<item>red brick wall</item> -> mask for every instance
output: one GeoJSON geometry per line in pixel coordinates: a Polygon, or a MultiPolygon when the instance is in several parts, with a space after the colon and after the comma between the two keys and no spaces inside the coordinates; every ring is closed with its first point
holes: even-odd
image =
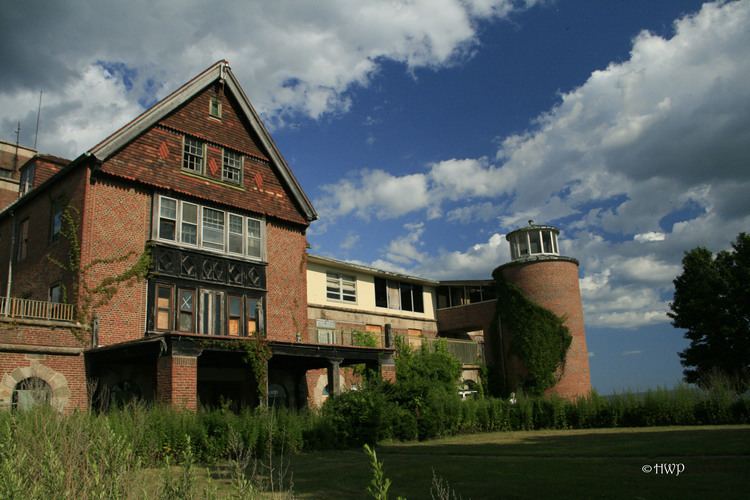
{"type": "MultiPolygon", "coordinates": [[[[44,300],[48,300],[49,288],[51,284],[62,282],[71,294],[73,289],[74,276],[51,262],[50,257],[65,263],[69,257],[69,242],[61,236],[55,241],[50,241],[51,213],[53,201],[61,198],[67,200],[69,206],[74,208],[82,215],[83,200],[88,170],[84,168],[78,168],[62,178],[53,186],[31,199],[29,203],[17,209],[14,216],[17,226],[28,217],[29,223],[27,258],[19,262],[14,258],[12,292],[12,296],[44,300]]],[[[6,293],[7,271],[12,232],[12,217],[4,217],[0,223],[0,287],[4,296],[6,293]]],[[[68,297],[68,302],[72,302],[74,297],[68,297]]],[[[16,250],[21,242],[16,241],[16,250]]]]}
{"type": "MultiPolygon", "coordinates": [[[[88,282],[96,286],[104,278],[118,275],[132,266],[143,252],[150,233],[152,195],[140,188],[118,181],[96,177],[89,187],[86,206],[87,223],[85,227],[86,232],[82,252],[82,261],[84,265],[97,259],[110,259],[133,253],[126,261],[92,266],[88,282]]],[[[99,345],[106,345],[140,338],[144,336],[147,299],[146,279],[137,282],[117,284],[118,291],[107,304],[97,308],[96,313],[100,316],[99,331],[99,345]]]]}
{"type": "MultiPolygon", "coordinates": [[[[33,189],[40,185],[59,171],[67,164],[67,160],[58,159],[52,160],[43,156],[32,159],[29,163],[33,163],[35,169],[32,187],[33,189]]],[[[25,166],[25,168],[29,168],[29,166],[25,166]]]]}
{"type": "Polygon", "coordinates": [[[567,260],[545,260],[528,263],[511,264],[502,268],[503,276],[509,281],[517,285],[529,299],[546,308],[558,316],[563,317],[573,339],[567,355],[565,368],[560,382],[548,392],[568,398],[585,395],[591,391],[589,366],[585,335],[583,314],[578,277],[578,264],[567,260]]]}
{"type": "Polygon", "coordinates": [[[0,211],[6,207],[15,201],[18,197],[18,185],[6,181],[2,184],[10,188],[0,187],[0,211]]]}
{"type": "MultiPolygon", "coordinates": [[[[66,355],[6,352],[0,352],[0,378],[3,382],[2,386],[10,386],[10,375],[18,368],[27,368],[35,364],[43,366],[64,376],[66,383],[54,390],[53,395],[68,401],[62,409],[65,413],[69,413],[76,409],[84,410],[88,408],[87,386],[86,382],[84,358],[83,354],[75,355],[66,355]]],[[[60,376],[50,372],[48,376],[41,377],[53,385],[61,382],[60,376]]],[[[11,403],[9,399],[5,401],[0,401],[0,405],[6,406],[11,403]]],[[[37,367],[32,376],[36,376],[41,371],[37,367]]],[[[9,398],[8,394],[3,394],[1,399],[9,398]]]]}
{"type": "Polygon", "coordinates": [[[306,267],[305,257],[306,241],[303,226],[296,226],[269,219],[266,224],[268,265],[267,270],[267,335],[269,340],[294,342],[298,332],[303,335],[307,324],[306,267]]]}
{"type": "Polygon", "coordinates": [[[198,367],[197,358],[192,356],[160,356],[157,365],[157,402],[168,404],[186,409],[196,411],[198,406],[197,387],[197,375],[198,367]]]}
{"type": "Polygon", "coordinates": [[[31,324],[21,324],[18,322],[24,320],[7,320],[3,318],[0,321],[0,344],[66,347],[89,347],[89,335],[88,331],[82,330],[73,332],[70,328],[45,326],[42,322],[24,321],[31,324]]]}

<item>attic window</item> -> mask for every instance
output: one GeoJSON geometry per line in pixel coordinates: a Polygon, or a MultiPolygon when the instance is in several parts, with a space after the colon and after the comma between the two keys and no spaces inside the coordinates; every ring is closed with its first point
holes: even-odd
{"type": "Polygon", "coordinates": [[[221,102],[217,96],[213,96],[210,100],[209,111],[210,116],[218,118],[221,118],[222,116],[221,102]]]}

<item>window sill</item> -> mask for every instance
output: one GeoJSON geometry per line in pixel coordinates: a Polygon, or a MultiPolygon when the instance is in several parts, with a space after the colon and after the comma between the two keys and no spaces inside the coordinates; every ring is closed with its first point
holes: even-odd
{"type": "Polygon", "coordinates": [[[207,181],[214,184],[226,187],[232,189],[244,192],[246,191],[242,183],[238,184],[225,181],[217,179],[204,175],[200,174],[181,168],[181,173],[189,177],[207,181]]]}

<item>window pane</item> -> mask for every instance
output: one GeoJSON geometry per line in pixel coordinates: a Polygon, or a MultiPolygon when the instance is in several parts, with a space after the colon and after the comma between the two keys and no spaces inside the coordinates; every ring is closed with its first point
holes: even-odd
{"type": "Polygon", "coordinates": [[[176,206],[176,200],[171,199],[162,197],[161,199],[160,212],[160,216],[168,218],[176,221],[176,213],[177,215],[176,206]]]}
{"type": "Polygon", "coordinates": [[[183,202],[182,205],[182,221],[188,223],[197,224],[197,205],[183,202]]]}
{"type": "Polygon", "coordinates": [[[415,312],[424,312],[423,295],[423,287],[420,285],[413,285],[413,302],[415,312]]]}
{"type": "Polygon", "coordinates": [[[410,284],[404,283],[400,283],[401,295],[401,310],[412,311],[413,309],[412,296],[411,291],[412,293],[412,288],[410,284]]]}
{"type": "Polygon", "coordinates": [[[247,221],[247,255],[257,258],[261,258],[261,223],[259,220],[248,218],[247,221]]]}
{"type": "Polygon", "coordinates": [[[392,309],[401,309],[401,301],[400,297],[399,284],[395,282],[387,281],[388,307],[392,309]]]}
{"type": "Polygon", "coordinates": [[[533,231],[529,232],[530,246],[531,244],[530,250],[532,254],[536,254],[541,253],[541,248],[540,231],[533,231]]]}
{"type": "Polygon", "coordinates": [[[243,254],[242,244],[243,238],[242,229],[243,231],[242,223],[243,217],[231,214],[229,216],[229,252],[240,254],[243,254]]]}
{"type": "Polygon", "coordinates": [[[183,168],[192,172],[201,173],[203,172],[203,142],[189,137],[185,137],[184,141],[183,164],[183,168]]]}
{"type": "Polygon", "coordinates": [[[515,236],[517,238],[518,244],[519,256],[523,256],[528,255],[528,251],[527,234],[525,233],[520,233],[515,236]]]}
{"type": "Polygon", "coordinates": [[[204,207],[203,210],[203,224],[202,245],[206,247],[222,250],[224,249],[224,212],[204,207]]]}
{"type": "Polygon", "coordinates": [[[160,197],[160,204],[159,233],[158,237],[162,239],[173,240],[175,239],[175,234],[177,214],[177,204],[176,200],[163,197],[160,197]]]}
{"type": "Polygon", "coordinates": [[[236,296],[229,296],[229,313],[230,317],[239,317],[241,314],[241,301],[240,297],[236,296]]]}
{"type": "Polygon", "coordinates": [[[181,228],[181,241],[184,243],[193,245],[197,244],[197,225],[195,225],[183,222],[181,228]]]}
{"type": "Polygon", "coordinates": [[[157,316],[157,323],[156,327],[159,329],[169,329],[169,311],[159,310],[157,316]]]}
{"type": "Polygon", "coordinates": [[[193,310],[193,292],[189,290],[180,290],[180,311],[190,312],[194,311],[193,310]]]}
{"type": "Polygon", "coordinates": [[[386,283],[385,279],[376,277],[374,281],[375,281],[375,298],[377,307],[388,307],[388,300],[386,283]]]}
{"type": "Polygon", "coordinates": [[[546,253],[553,253],[553,249],[551,241],[551,231],[543,231],[542,233],[543,245],[543,252],[546,253]]]}
{"type": "Polygon", "coordinates": [[[171,291],[169,288],[160,286],[158,289],[158,307],[163,308],[161,307],[168,308],[171,300],[171,291]]]}
{"type": "Polygon", "coordinates": [[[225,149],[224,152],[223,158],[222,179],[228,182],[239,184],[241,183],[242,161],[242,156],[239,154],[225,149]]]}
{"type": "Polygon", "coordinates": [[[159,224],[159,238],[164,239],[171,240],[175,240],[175,222],[167,219],[160,219],[159,224]]]}
{"type": "Polygon", "coordinates": [[[341,282],[342,300],[350,302],[356,302],[356,282],[354,277],[348,276],[341,276],[341,282]]]}
{"type": "Polygon", "coordinates": [[[258,325],[257,321],[258,315],[258,301],[253,298],[247,298],[246,301],[246,335],[251,336],[255,335],[258,331],[258,325]]]}

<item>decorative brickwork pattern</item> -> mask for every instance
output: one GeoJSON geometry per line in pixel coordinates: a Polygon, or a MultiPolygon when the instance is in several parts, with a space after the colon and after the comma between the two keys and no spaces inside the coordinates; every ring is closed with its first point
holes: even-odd
{"type": "Polygon", "coordinates": [[[209,99],[215,94],[213,88],[208,88],[162,121],[161,125],[147,131],[102,165],[102,171],[126,179],[206,200],[289,221],[302,224],[306,223],[304,216],[285,187],[261,147],[256,135],[238,114],[236,101],[222,93],[222,120],[208,116],[209,99]],[[205,177],[182,171],[183,138],[186,134],[206,141],[205,177]],[[241,187],[221,182],[222,147],[245,154],[243,181],[241,187]],[[213,175],[207,166],[211,159],[219,167],[213,175]],[[160,153],[165,147],[169,153],[166,160],[160,153]],[[260,189],[255,179],[258,175],[262,180],[260,189]]]}
{"type": "MultiPolygon", "coordinates": [[[[85,232],[82,248],[82,261],[83,265],[96,259],[110,259],[133,253],[127,261],[94,266],[89,275],[90,283],[96,284],[106,277],[118,275],[132,266],[145,249],[145,245],[150,233],[151,196],[149,192],[120,181],[96,177],[91,184],[87,195],[85,232]]],[[[99,345],[106,345],[140,338],[144,335],[147,298],[146,280],[131,285],[121,284],[109,303],[97,309],[100,320],[99,345]]]]}
{"type": "Polygon", "coordinates": [[[269,220],[266,227],[268,264],[267,273],[268,290],[266,307],[267,313],[267,336],[269,340],[295,342],[297,333],[303,334],[307,323],[306,270],[305,255],[306,241],[303,227],[269,220]]]}

